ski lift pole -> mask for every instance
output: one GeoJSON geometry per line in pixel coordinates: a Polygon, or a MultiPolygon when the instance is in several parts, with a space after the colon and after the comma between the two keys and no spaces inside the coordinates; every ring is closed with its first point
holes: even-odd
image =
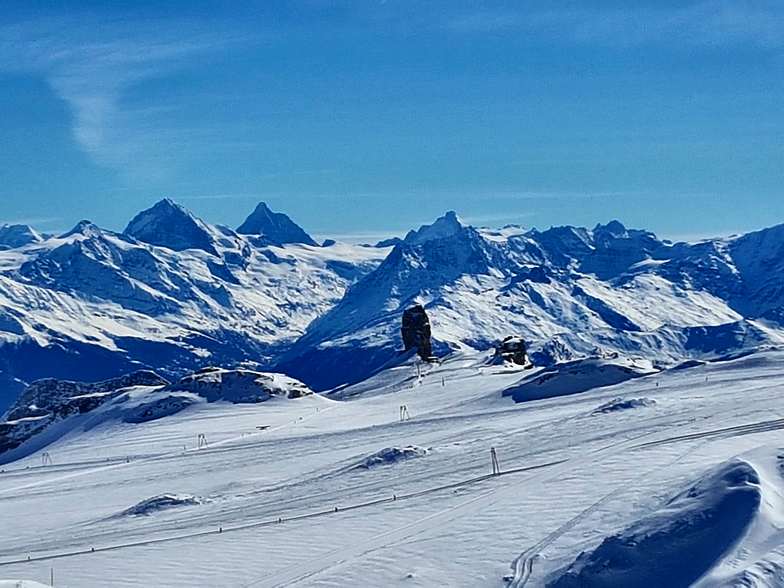
{"type": "Polygon", "coordinates": [[[490,450],[491,455],[491,459],[492,475],[496,476],[501,474],[501,472],[496,449],[492,446],[490,450]]]}

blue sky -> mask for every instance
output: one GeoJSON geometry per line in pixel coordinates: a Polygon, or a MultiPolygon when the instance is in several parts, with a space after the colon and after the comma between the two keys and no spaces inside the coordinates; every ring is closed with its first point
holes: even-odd
{"type": "Polygon", "coordinates": [[[4,2],[0,37],[0,222],[28,222],[47,232],[66,229],[84,217],[119,231],[135,212],[168,195],[207,220],[237,226],[260,199],[288,213],[313,234],[370,240],[426,222],[450,208],[474,224],[589,225],[614,218],[679,239],[730,233],[784,222],[784,5],[779,1],[632,2],[584,2],[263,1],[257,3],[143,2],[4,2]]]}

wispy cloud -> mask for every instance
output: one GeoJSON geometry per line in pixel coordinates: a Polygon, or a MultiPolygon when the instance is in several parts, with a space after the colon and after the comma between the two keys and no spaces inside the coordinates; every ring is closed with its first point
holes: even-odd
{"type": "Polygon", "coordinates": [[[131,107],[123,102],[129,92],[142,83],[171,73],[192,63],[195,58],[214,54],[246,39],[182,23],[146,23],[115,21],[91,21],[90,17],[78,20],[62,18],[0,25],[0,71],[30,73],[43,76],[56,94],[68,104],[73,114],[72,132],[76,143],[99,164],[132,174],[139,172],[145,175],[161,173],[166,163],[166,146],[179,137],[183,130],[161,125],[161,105],[158,112],[131,107]]]}
{"type": "Polygon", "coordinates": [[[504,31],[517,31],[538,37],[556,38],[572,42],[627,46],[657,43],[675,43],[683,45],[721,46],[731,44],[747,44],[770,48],[784,46],[784,7],[781,2],[770,0],[707,0],[700,2],[683,3],[675,7],[671,5],[630,3],[620,7],[579,7],[559,8],[555,3],[539,9],[498,9],[486,8],[453,12],[444,20],[444,27],[454,32],[473,34],[480,34],[504,31]]]}

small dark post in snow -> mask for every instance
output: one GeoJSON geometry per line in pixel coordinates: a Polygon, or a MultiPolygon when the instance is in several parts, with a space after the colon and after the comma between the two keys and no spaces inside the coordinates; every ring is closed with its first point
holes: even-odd
{"type": "Polygon", "coordinates": [[[491,454],[492,475],[499,475],[501,472],[496,450],[493,446],[490,450],[491,454]]]}
{"type": "Polygon", "coordinates": [[[50,568],[50,586],[54,587],[54,569],[52,568],[50,568]]]}

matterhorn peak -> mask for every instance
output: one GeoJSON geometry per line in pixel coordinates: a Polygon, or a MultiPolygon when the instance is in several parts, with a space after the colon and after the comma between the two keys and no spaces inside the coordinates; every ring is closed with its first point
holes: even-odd
{"type": "Polygon", "coordinates": [[[406,236],[404,240],[407,244],[413,245],[436,239],[440,239],[454,235],[466,227],[466,226],[454,211],[448,211],[430,225],[423,225],[417,230],[411,230],[406,236]]]}
{"type": "Polygon", "coordinates": [[[276,245],[281,245],[289,243],[299,243],[316,246],[316,241],[298,225],[285,214],[273,212],[264,202],[260,202],[254,211],[248,216],[244,222],[236,231],[241,234],[263,236],[276,245]]]}
{"type": "Polygon", "coordinates": [[[148,244],[165,247],[178,251],[189,249],[200,249],[212,254],[217,255],[209,228],[205,223],[196,217],[186,209],[169,198],[164,198],[148,209],[141,212],[132,219],[125,230],[125,234],[148,244]]]}

